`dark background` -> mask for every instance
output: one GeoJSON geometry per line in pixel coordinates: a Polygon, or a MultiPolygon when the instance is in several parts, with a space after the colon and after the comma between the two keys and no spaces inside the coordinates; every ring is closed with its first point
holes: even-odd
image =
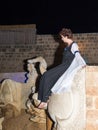
{"type": "Polygon", "coordinates": [[[1,0],[0,3],[0,25],[22,24],[36,24],[37,32],[39,34],[57,34],[59,30],[63,27],[71,28],[74,33],[83,33],[98,32],[98,7],[97,0],[91,0],[93,1],[87,0],[64,0],[22,0],[1,0]]]}

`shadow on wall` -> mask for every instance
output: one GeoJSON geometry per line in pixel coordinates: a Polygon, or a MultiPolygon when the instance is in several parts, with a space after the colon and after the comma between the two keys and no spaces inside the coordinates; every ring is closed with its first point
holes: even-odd
{"type": "MultiPolygon", "coordinates": [[[[61,64],[62,61],[62,54],[63,54],[63,51],[65,47],[67,46],[67,43],[66,43],[66,46],[65,43],[61,39],[59,35],[53,35],[55,41],[58,43],[59,43],[59,45],[55,53],[55,55],[54,55],[54,62],[52,66],[48,67],[51,68],[54,67],[58,65],[61,64]]],[[[88,59],[87,59],[88,58],[83,56],[84,59],[87,65],[88,64],[88,59]]],[[[92,64],[89,64],[89,65],[92,65],[92,64]]],[[[96,65],[96,64],[93,64],[93,65],[96,65]]],[[[97,65],[98,65],[98,64],[97,65]]]]}
{"type": "Polygon", "coordinates": [[[61,64],[62,60],[62,55],[64,48],[68,45],[66,44],[65,46],[65,44],[61,39],[59,35],[53,35],[54,40],[58,43],[59,43],[59,45],[55,52],[54,58],[54,62],[53,65],[49,66],[48,69],[52,68],[60,64],[61,64]]]}

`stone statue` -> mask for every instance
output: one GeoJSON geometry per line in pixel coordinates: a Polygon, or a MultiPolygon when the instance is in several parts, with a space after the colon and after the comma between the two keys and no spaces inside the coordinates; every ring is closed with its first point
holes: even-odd
{"type": "Polygon", "coordinates": [[[0,130],[2,130],[2,123],[4,119],[4,117],[3,117],[1,118],[0,119],[0,130]]]}
{"type": "Polygon", "coordinates": [[[27,83],[16,82],[16,81],[9,79],[5,79],[2,83],[0,89],[0,102],[2,102],[5,107],[6,105],[10,104],[16,108],[17,112],[17,114],[20,113],[20,112],[22,108],[26,108],[25,106],[25,102],[28,97],[29,94],[31,90],[32,85],[33,86],[35,87],[35,80],[37,76],[36,74],[33,80],[33,74],[35,74],[35,70],[32,71],[34,72],[30,72],[29,70],[28,79],[27,83]]]}
{"type": "Polygon", "coordinates": [[[40,72],[42,75],[47,69],[47,64],[43,57],[40,56],[38,57],[27,61],[27,71],[28,69],[27,79],[26,83],[17,82],[13,80],[9,79],[5,79],[0,85],[0,130],[2,130],[2,123],[5,117],[7,116],[7,118],[12,117],[14,113],[14,116],[18,116],[21,112],[21,109],[27,109],[27,113],[28,111],[31,115],[30,121],[31,119],[31,121],[35,121],[35,120],[33,120],[34,116],[36,119],[36,123],[37,122],[42,123],[46,123],[46,114],[44,110],[41,110],[35,107],[38,103],[37,97],[37,93],[35,93],[36,87],[36,80],[38,76],[38,73],[35,67],[36,63],[39,62],[39,66],[40,72]],[[32,100],[34,100],[34,105],[32,103],[28,97],[29,97],[30,93],[33,93],[32,100]],[[10,112],[8,116],[8,114],[9,108],[10,110],[10,112]],[[5,113],[1,112],[5,110],[6,111],[5,113]]]}
{"type": "Polygon", "coordinates": [[[85,113],[86,108],[85,95],[85,69],[81,69],[83,70],[79,70],[75,76],[72,83],[71,90],[67,92],[58,94],[52,94],[49,99],[48,107],[48,111],[50,115],[51,118],[55,124],[54,126],[54,130],[85,130],[86,118],[85,113]]]}
{"type": "Polygon", "coordinates": [[[38,57],[34,59],[34,62],[33,60],[29,60],[27,66],[28,72],[28,76],[27,74],[28,79],[26,83],[17,82],[13,80],[9,79],[6,79],[1,83],[0,88],[0,107],[3,107],[1,108],[5,107],[10,104],[11,105],[16,108],[14,110],[14,112],[17,117],[18,113],[19,115],[21,111],[21,109],[25,109],[27,108],[26,105],[25,105],[29,95],[31,93],[31,89],[34,94],[36,87],[35,85],[36,81],[36,80],[38,76],[38,75],[37,71],[35,67],[35,63],[37,62],[41,63],[39,65],[42,75],[45,70],[46,72],[47,65],[45,61],[42,57],[38,57]],[[33,61],[31,64],[30,61],[33,61]]]}
{"type": "MultiPolygon", "coordinates": [[[[31,114],[31,116],[30,120],[34,122],[42,123],[46,123],[46,115],[45,110],[41,109],[38,109],[37,106],[39,105],[40,101],[38,99],[38,93],[35,93],[34,90],[31,91],[32,95],[32,99],[28,99],[26,103],[27,107],[27,112],[31,114]]],[[[40,62],[40,65],[39,65],[41,76],[47,69],[47,64],[45,60],[41,57],[37,57],[37,58],[29,60],[28,59],[28,63],[33,64],[37,64],[35,63],[40,62]]]]}

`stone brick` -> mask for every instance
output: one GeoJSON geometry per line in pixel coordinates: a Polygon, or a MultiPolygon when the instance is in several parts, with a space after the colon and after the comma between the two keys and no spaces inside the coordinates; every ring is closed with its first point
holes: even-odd
{"type": "Polygon", "coordinates": [[[94,109],[96,110],[87,110],[87,119],[90,120],[94,121],[98,120],[98,110],[94,109]]]}
{"type": "Polygon", "coordinates": [[[93,98],[91,96],[87,96],[86,101],[87,110],[88,109],[92,109],[93,107],[93,98]]]}
{"type": "Polygon", "coordinates": [[[98,97],[96,98],[95,99],[95,108],[98,109],[98,97]]]}
{"type": "Polygon", "coordinates": [[[98,130],[98,129],[96,129],[94,125],[92,124],[94,123],[87,123],[86,130],[98,130]]]}
{"type": "Polygon", "coordinates": [[[98,120],[97,122],[95,121],[87,121],[86,130],[98,130],[98,120]]]}
{"type": "Polygon", "coordinates": [[[96,87],[89,87],[87,88],[86,89],[86,94],[90,96],[98,96],[98,88],[96,87]]]}

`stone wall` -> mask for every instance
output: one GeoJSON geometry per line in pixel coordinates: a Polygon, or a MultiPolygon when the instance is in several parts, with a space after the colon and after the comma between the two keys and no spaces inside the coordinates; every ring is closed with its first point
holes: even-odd
{"type": "Polygon", "coordinates": [[[32,24],[30,25],[13,25],[7,26],[9,25],[4,26],[0,26],[0,72],[17,72],[22,71],[24,70],[25,62],[24,60],[28,59],[30,57],[31,59],[32,55],[34,46],[36,43],[36,25],[32,24]]]}
{"type": "MultiPolygon", "coordinates": [[[[26,60],[37,56],[43,56],[46,60],[48,64],[48,67],[52,67],[60,63],[61,63],[61,59],[62,55],[61,56],[63,49],[63,44],[60,44],[61,41],[59,40],[57,35],[53,35],[49,34],[45,35],[36,35],[36,26],[30,25],[31,26],[27,25],[28,26],[14,27],[11,29],[10,30],[8,26],[6,31],[6,28],[5,31],[3,29],[3,35],[1,35],[2,29],[0,26],[1,33],[0,31],[0,37],[4,40],[0,40],[0,71],[1,73],[6,72],[21,72],[25,71],[25,66],[26,60]],[[20,29],[18,30],[18,32],[16,28],[20,29]],[[6,37],[6,40],[3,38],[6,37]],[[14,29],[14,33],[13,31],[14,29]],[[7,33],[8,31],[8,35],[7,33]],[[20,33],[21,31],[21,35],[20,33]]],[[[78,34],[74,34],[74,41],[78,42],[79,47],[82,55],[86,61],[89,65],[98,65],[98,33],[82,33],[78,34]]]]}
{"type": "MultiPolygon", "coordinates": [[[[79,34],[74,34],[74,41],[76,41],[78,43],[80,51],[83,57],[84,57],[88,64],[93,65],[91,64],[96,65],[98,65],[98,57],[97,59],[98,53],[98,33],[81,33],[79,34]]],[[[49,48],[50,53],[48,52],[48,54],[47,53],[47,52],[43,49],[45,48],[42,49],[46,52],[45,54],[47,54],[46,56],[48,56],[49,59],[49,56],[50,55],[51,59],[51,60],[50,59],[47,61],[50,61],[52,60],[52,58],[51,51],[53,55],[54,53],[55,55],[56,50],[58,52],[56,56],[57,56],[57,58],[61,56],[59,56],[60,54],[59,52],[62,50],[63,46],[63,45],[58,44],[61,42],[59,41],[57,36],[47,35],[37,35],[37,45],[38,43],[41,47],[42,41],[43,43],[44,46],[42,47],[46,46],[44,44],[48,44],[46,45],[50,47],[49,48]]],[[[50,62],[49,62],[50,64],[52,63],[50,62]]]]}
{"type": "MultiPolygon", "coordinates": [[[[48,66],[52,65],[55,61],[56,64],[60,63],[61,59],[62,56],[61,56],[63,49],[63,44],[59,44],[62,42],[58,39],[58,36],[54,35],[37,35],[37,41],[36,46],[39,51],[38,51],[37,55],[42,55],[46,60],[48,64],[48,66]]],[[[85,60],[86,60],[87,64],[92,65],[98,65],[98,33],[82,33],[78,34],[74,34],[74,41],[76,41],[78,43],[80,51],[85,60]]]]}
{"type": "Polygon", "coordinates": [[[88,66],[86,69],[86,130],[98,130],[98,66],[88,66]]]}
{"type": "Polygon", "coordinates": [[[80,49],[81,53],[86,60],[88,64],[93,65],[98,65],[98,33],[79,33],[81,34],[76,34],[74,35],[77,42],[78,42],[80,49]]]}

